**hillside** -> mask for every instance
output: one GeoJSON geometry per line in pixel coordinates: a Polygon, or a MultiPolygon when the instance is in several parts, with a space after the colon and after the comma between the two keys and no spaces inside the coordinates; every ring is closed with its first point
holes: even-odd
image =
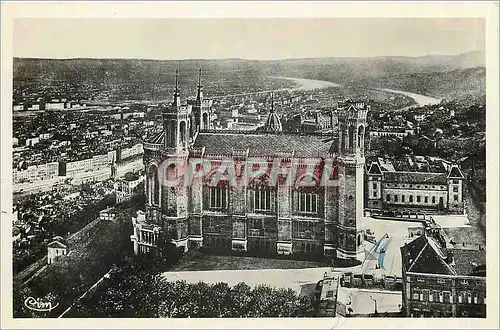
{"type": "Polygon", "coordinates": [[[471,93],[484,93],[485,85],[484,52],[471,52],[459,55],[431,55],[420,57],[329,58],[315,58],[272,61],[261,61],[237,59],[225,59],[209,60],[197,59],[176,61],[168,60],[114,59],[69,59],[63,60],[18,58],[14,58],[14,88],[19,90],[29,86],[42,86],[49,90],[60,85],[85,86],[96,89],[122,85],[131,90],[149,90],[154,94],[162,95],[173,85],[175,69],[179,68],[181,73],[181,84],[189,89],[195,88],[198,68],[203,68],[205,86],[214,90],[212,94],[221,94],[226,86],[237,84],[249,89],[247,81],[252,85],[262,85],[264,76],[283,76],[323,80],[353,86],[382,87],[402,90],[448,98],[471,93]],[[217,87],[207,86],[217,81],[217,87]]]}
{"type": "Polygon", "coordinates": [[[450,100],[453,99],[460,99],[468,95],[475,97],[481,96],[486,93],[486,71],[484,67],[460,69],[451,71],[427,73],[414,73],[388,76],[376,79],[366,79],[356,82],[360,85],[370,87],[387,88],[407,91],[450,100]]]}

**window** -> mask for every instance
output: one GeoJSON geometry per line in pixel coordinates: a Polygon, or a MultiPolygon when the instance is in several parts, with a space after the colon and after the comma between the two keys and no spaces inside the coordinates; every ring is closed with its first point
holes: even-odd
{"type": "Polygon", "coordinates": [[[454,186],[456,187],[453,187],[453,192],[457,193],[459,191],[458,187],[454,186]]]}
{"type": "Polygon", "coordinates": [[[459,200],[459,196],[455,194],[454,197],[454,201],[458,201],[459,200]]]}
{"type": "Polygon", "coordinates": [[[390,196],[391,195],[387,194],[386,199],[386,201],[390,201],[390,196]]]}
{"type": "Polygon", "coordinates": [[[249,236],[252,237],[259,236],[263,236],[264,234],[264,219],[250,219],[248,220],[249,230],[249,236]]]}
{"type": "Polygon", "coordinates": [[[448,291],[444,291],[443,294],[443,302],[448,303],[448,302],[452,303],[453,302],[452,299],[451,293],[448,291]]]}
{"type": "Polygon", "coordinates": [[[412,297],[413,300],[419,300],[420,295],[418,290],[413,290],[412,297]]]}
{"type": "Polygon", "coordinates": [[[377,183],[373,183],[372,187],[373,187],[374,190],[377,190],[378,188],[377,183]]]}
{"type": "Polygon", "coordinates": [[[227,187],[223,186],[219,186],[217,187],[209,187],[209,205],[210,209],[226,209],[227,207],[228,191],[227,187]]]}
{"type": "Polygon", "coordinates": [[[261,190],[256,190],[252,191],[253,194],[252,199],[253,197],[252,203],[253,201],[253,210],[256,212],[261,212],[270,211],[274,208],[273,205],[273,199],[274,199],[270,190],[268,189],[259,189],[261,190]]]}
{"type": "Polygon", "coordinates": [[[460,292],[458,295],[458,303],[463,303],[463,293],[460,292]]]}
{"type": "Polygon", "coordinates": [[[413,202],[413,195],[410,195],[409,197],[409,201],[412,202],[413,202]]]}
{"type": "Polygon", "coordinates": [[[402,202],[405,202],[405,195],[402,195],[402,202]]]}
{"type": "Polygon", "coordinates": [[[459,180],[453,180],[453,184],[459,184],[459,180]]]}
{"type": "Polygon", "coordinates": [[[417,196],[417,202],[420,203],[421,201],[421,196],[417,196]]]}
{"type": "Polygon", "coordinates": [[[422,290],[423,299],[421,300],[426,301],[431,301],[429,299],[430,294],[429,290],[422,290]]]}
{"type": "Polygon", "coordinates": [[[428,196],[425,196],[424,198],[424,202],[427,203],[428,203],[428,196]]]}
{"type": "Polygon", "coordinates": [[[375,189],[373,192],[373,197],[377,198],[375,197],[377,197],[377,192],[375,189]]]}
{"type": "Polygon", "coordinates": [[[446,282],[446,281],[442,279],[438,279],[437,282],[440,284],[445,284],[446,282]]]}
{"type": "Polygon", "coordinates": [[[435,204],[436,203],[436,199],[435,196],[432,196],[432,204],[435,204]]]}
{"type": "Polygon", "coordinates": [[[466,279],[462,279],[461,282],[463,284],[468,284],[468,280],[466,279]]]}
{"type": "Polygon", "coordinates": [[[433,302],[434,294],[435,293],[431,292],[429,294],[429,302],[433,302]]]}
{"type": "Polygon", "coordinates": [[[398,195],[394,195],[394,201],[397,202],[398,202],[398,195]]]}
{"type": "Polygon", "coordinates": [[[298,208],[299,212],[304,213],[316,213],[318,212],[317,207],[318,209],[318,195],[313,193],[301,193],[303,192],[299,193],[299,203],[298,208]]]}

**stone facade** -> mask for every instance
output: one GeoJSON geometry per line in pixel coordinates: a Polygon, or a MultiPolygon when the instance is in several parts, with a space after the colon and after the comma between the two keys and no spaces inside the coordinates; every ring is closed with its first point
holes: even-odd
{"type": "Polygon", "coordinates": [[[407,317],[486,317],[486,253],[483,248],[475,249],[458,249],[454,247],[446,247],[444,240],[434,238],[436,235],[427,232],[401,247],[403,279],[403,311],[407,317]]]}
{"type": "MultiPolygon", "coordinates": [[[[239,251],[257,255],[270,254],[291,255],[313,258],[328,256],[349,259],[364,259],[362,215],[363,215],[364,143],[368,105],[348,101],[338,106],[339,121],[342,125],[338,144],[332,142],[334,137],[316,134],[285,134],[275,125],[261,132],[210,131],[210,104],[203,99],[200,84],[196,103],[181,105],[177,86],[173,106],[163,108],[164,131],[145,142],[146,192],[147,202],[144,222],[160,231],[169,239],[184,250],[201,247],[215,251],[239,251]],[[166,184],[172,178],[178,180],[176,185],[166,184]]],[[[136,227],[135,239],[140,246],[140,228],[136,227]]],[[[274,122],[278,121],[275,112],[270,112],[274,122]]]]}

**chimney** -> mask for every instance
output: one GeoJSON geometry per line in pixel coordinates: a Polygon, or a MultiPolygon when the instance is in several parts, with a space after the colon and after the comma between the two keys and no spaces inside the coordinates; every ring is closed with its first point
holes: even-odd
{"type": "Polygon", "coordinates": [[[453,265],[455,263],[454,258],[453,251],[449,250],[447,252],[447,256],[446,261],[447,263],[453,265]]]}

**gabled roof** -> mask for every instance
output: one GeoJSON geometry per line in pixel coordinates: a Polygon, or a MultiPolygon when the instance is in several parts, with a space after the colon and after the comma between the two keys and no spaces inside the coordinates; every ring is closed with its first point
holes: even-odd
{"type": "Polygon", "coordinates": [[[463,179],[464,177],[462,172],[461,171],[458,166],[454,165],[453,165],[450,170],[448,177],[449,178],[456,178],[463,179]]]}
{"type": "Polygon", "coordinates": [[[376,162],[372,162],[372,163],[369,169],[368,174],[375,175],[382,175],[382,172],[379,166],[376,162]]]}
{"type": "Polygon", "coordinates": [[[439,247],[439,243],[432,238],[424,234],[402,247],[402,257],[407,261],[402,264],[407,266],[406,272],[437,274],[448,275],[456,275],[456,272],[446,261],[447,254],[439,247]]]}
{"type": "Polygon", "coordinates": [[[50,243],[47,246],[50,248],[66,248],[68,247],[64,244],[58,241],[54,241],[50,243]]]}

